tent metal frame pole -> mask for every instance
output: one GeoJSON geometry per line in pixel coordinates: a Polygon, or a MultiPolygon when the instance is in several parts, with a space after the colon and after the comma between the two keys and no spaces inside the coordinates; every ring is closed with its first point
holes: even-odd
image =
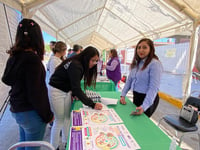
{"type": "Polygon", "coordinates": [[[102,46],[98,43],[92,40],[90,41],[92,45],[93,44],[95,46],[99,47],[99,49],[102,49],[102,46]]]}
{"type": "Polygon", "coordinates": [[[179,19],[181,23],[182,19],[172,8],[174,7],[171,7],[171,8],[167,6],[167,3],[162,0],[156,0],[157,2],[158,4],[159,2],[159,6],[160,5],[165,8],[165,9],[170,10],[171,13],[177,18],[178,18],[178,21],[179,19]]]}
{"type": "Polygon", "coordinates": [[[184,93],[183,97],[183,101],[184,103],[189,95],[190,95],[191,91],[192,73],[193,65],[194,67],[196,57],[194,57],[197,53],[197,49],[198,39],[197,41],[198,33],[198,27],[200,24],[200,16],[199,14],[194,12],[190,7],[186,7],[189,6],[185,3],[180,3],[180,1],[174,0],[169,1],[165,0],[168,3],[172,3],[176,6],[175,8],[186,15],[187,16],[193,20],[193,31],[190,42],[190,54],[188,63],[187,70],[185,78],[183,88],[184,93]]]}
{"type": "MultiPolygon", "coordinates": [[[[98,26],[99,24],[100,26],[100,21],[101,17],[103,14],[105,8],[108,2],[108,0],[105,1],[102,11],[101,12],[101,13],[98,18],[98,26]]],[[[98,27],[97,25],[97,27],[95,31],[97,31],[98,27]]],[[[105,18],[104,19],[105,21],[105,18]]],[[[104,21],[103,20],[103,22],[104,22],[104,21]]]]}
{"type": "Polygon", "coordinates": [[[7,5],[7,6],[15,9],[19,11],[22,11],[22,7],[21,6],[17,1],[13,0],[0,0],[1,3],[7,5]]]}
{"type": "MultiPolygon", "coordinates": [[[[92,43],[94,43],[102,47],[101,45],[103,45],[102,42],[102,40],[101,42],[99,38],[98,38],[94,35],[93,35],[90,41],[92,43]]],[[[106,41],[105,42],[106,44],[106,41]]]]}
{"type": "Polygon", "coordinates": [[[101,10],[102,9],[104,8],[102,7],[95,10],[96,11],[91,12],[88,14],[80,18],[65,26],[57,30],[59,31],[59,32],[72,25],[87,17],[101,10]]]}
{"type": "MultiPolygon", "coordinates": [[[[100,37],[97,36],[94,34],[91,40],[91,42],[98,44],[98,45],[104,45],[104,47],[105,47],[106,44],[106,47],[109,47],[109,44],[110,46],[115,46],[113,44],[112,45],[108,43],[108,42],[104,40],[100,37]],[[102,42],[102,40],[104,41],[102,42]],[[103,43],[104,42],[104,43],[103,43]]],[[[102,49],[105,49],[105,48],[102,48],[102,49]]],[[[102,47],[102,46],[101,47],[102,47]]]]}
{"type": "MultiPolygon", "coordinates": [[[[42,15],[44,15],[51,24],[56,28],[58,27],[51,21],[51,19],[42,11],[44,10],[40,9],[38,10],[40,11],[42,15]]],[[[59,32],[57,29],[56,34],[60,35],[63,39],[67,40],[68,43],[70,43],[70,41],[69,39],[68,41],[69,37],[65,35],[66,37],[61,36],[61,34],[64,34],[61,30],[59,34],[59,32]]]]}
{"type": "Polygon", "coordinates": [[[43,0],[37,0],[32,3],[24,7],[28,9],[29,9],[29,10],[33,8],[36,9],[40,9],[58,0],[47,0],[49,1],[43,0]]]}
{"type": "MultiPolygon", "coordinates": [[[[177,29],[181,27],[185,27],[191,25],[192,25],[192,21],[183,25],[175,26],[171,27],[171,25],[168,25],[163,27],[156,30],[155,31],[155,32],[159,32],[159,34],[163,34],[167,32],[169,32],[173,30],[177,29]],[[165,28],[168,26],[169,26],[169,28],[165,28]]],[[[134,41],[137,41],[141,39],[141,36],[137,36],[133,39],[134,38],[128,39],[125,41],[123,42],[125,43],[129,43],[133,42],[134,44],[134,41]]],[[[147,32],[143,34],[147,35],[146,36],[146,37],[150,37],[154,35],[155,34],[148,34],[147,32]]],[[[123,43],[118,43],[118,45],[123,45],[123,43]]],[[[160,36],[161,39],[163,36],[160,36]]]]}
{"type": "Polygon", "coordinates": [[[11,32],[8,18],[6,9],[6,5],[3,3],[4,10],[7,24],[10,38],[12,47],[14,43],[13,44],[12,36],[11,32]]]}
{"type": "Polygon", "coordinates": [[[106,10],[116,17],[120,20],[125,24],[131,28],[135,31],[136,31],[141,35],[144,37],[147,37],[143,34],[145,33],[143,33],[128,23],[123,19],[116,14],[112,11],[110,10],[106,7],[105,6],[105,10],[106,10]]]}
{"type": "MultiPolygon", "coordinates": [[[[169,0],[171,1],[166,0],[164,1],[170,5],[171,4],[175,4],[174,5],[177,7],[174,7],[176,9],[183,13],[187,16],[191,18],[193,20],[198,20],[196,21],[198,25],[199,23],[200,25],[200,16],[199,14],[195,12],[189,7],[188,6],[185,2],[183,2],[176,0],[169,0]]],[[[174,6],[173,5],[172,6],[172,7],[174,6]]]]}
{"type": "Polygon", "coordinates": [[[80,43],[81,41],[81,44],[84,40],[81,39],[87,39],[89,36],[89,39],[91,35],[92,37],[92,33],[88,33],[87,35],[83,36],[85,38],[80,38],[75,41],[72,42],[72,44],[80,43]]]}
{"type": "Polygon", "coordinates": [[[69,39],[73,38],[73,37],[78,35],[96,26],[98,26],[98,24],[94,24],[94,25],[88,27],[81,31],[74,34],[67,38],[69,38],[69,39]]]}
{"type": "Polygon", "coordinates": [[[188,63],[187,70],[185,78],[185,85],[183,86],[184,90],[183,88],[184,93],[183,98],[183,104],[186,101],[187,97],[191,94],[191,90],[192,76],[192,70],[194,66],[196,58],[195,55],[196,57],[197,52],[198,36],[198,22],[194,21],[193,27],[193,31],[194,31],[192,34],[190,42],[190,53],[188,63]]]}
{"type": "Polygon", "coordinates": [[[109,45],[115,46],[117,45],[115,45],[104,37],[98,33],[97,32],[93,32],[93,35],[95,35],[100,38],[107,42],[109,45]]]}
{"type": "Polygon", "coordinates": [[[106,31],[117,39],[121,41],[120,43],[121,43],[125,42],[117,36],[115,35],[110,31],[104,27],[100,25],[101,27],[102,28],[106,31]]]}

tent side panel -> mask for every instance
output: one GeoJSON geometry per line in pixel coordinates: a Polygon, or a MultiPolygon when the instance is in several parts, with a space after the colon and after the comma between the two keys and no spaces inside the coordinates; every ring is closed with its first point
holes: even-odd
{"type": "MultiPolygon", "coordinates": [[[[19,13],[13,9],[12,9],[9,7],[5,7],[6,9],[7,15],[7,19],[6,18],[5,10],[3,5],[4,4],[0,3],[0,19],[1,17],[0,26],[0,34],[1,32],[0,41],[0,76],[1,78],[6,64],[7,58],[8,60],[8,55],[6,52],[11,46],[12,44],[11,39],[12,37],[12,41],[14,42],[15,34],[16,34],[16,30],[19,18],[20,18],[20,13],[19,13]],[[10,33],[9,33],[7,20],[9,21],[10,33]],[[11,37],[9,36],[11,35],[11,37]]],[[[0,79],[0,99],[0,108],[1,108],[6,97],[9,89],[9,87],[2,83],[0,79]]]]}

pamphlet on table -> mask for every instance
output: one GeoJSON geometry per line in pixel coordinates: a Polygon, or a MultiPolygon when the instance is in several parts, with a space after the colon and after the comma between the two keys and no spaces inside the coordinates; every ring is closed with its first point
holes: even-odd
{"type": "Polygon", "coordinates": [[[121,150],[133,150],[140,149],[140,147],[135,140],[131,135],[127,129],[124,124],[120,124],[116,125],[109,125],[93,126],[71,127],[70,130],[70,140],[69,149],[72,150],[121,150]]]}
{"type": "Polygon", "coordinates": [[[123,122],[119,116],[115,111],[114,109],[101,110],[87,109],[83,109],[83,108],[79,110],[73,110],[71,115],[72,121],[72,126],[77,126],[94,125],[101,125],[110,124],[123,123],[123,122]]]}

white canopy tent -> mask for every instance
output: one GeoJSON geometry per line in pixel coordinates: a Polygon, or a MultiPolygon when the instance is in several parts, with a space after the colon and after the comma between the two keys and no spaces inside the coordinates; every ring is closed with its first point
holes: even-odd
{"type": "Polygon", "coordinates": [[[118,48],[132,46],[142,38],[147,37],[153,39],[157,39],[174,35],[191,35],[191,42],[190,53],[187,72],[184,88],[185,97],[187,97],[190,91],[190,84],[192,79],[191,75],[195,60],[197,48],[197,28],[200,23],[200,0],[72,0],[17,0],[13,1],[7,0],[0,0],[0,2],[23,13],[23,17],[32,18],[41,25],[42,29],[59,40],[62,40],[71,45],[78,43],[83,46],[92,45],[96,47],[100,50],[108,49],[113,47],[118,48]]]}
{"type": "Polygon", "coordinates": [[[159,38],[177,34],[191,34],[187,32],[192,32],[192,21],[197,20],[199,24],[200,4],[199,0],[82,0],[84,1],[76,0],[17,0],[13,1],[7,0],[0,0],[3,3],[22,12],[23,16],[28,18],[32,18],[38,22],[45,31],[58,39],[65,40],[68,44],[72,45],[75,43],[79,43],[84,46],[91,44],[102,50],[103,49],[108,49],[112,47],[126,47],[134,44],[143,37],[148,37],[152,39],[157,39],[159,38]]]}

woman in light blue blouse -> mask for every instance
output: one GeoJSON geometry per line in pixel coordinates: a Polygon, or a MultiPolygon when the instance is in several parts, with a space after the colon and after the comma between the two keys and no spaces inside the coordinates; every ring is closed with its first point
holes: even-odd
{"type": "Polygon", "coordinates": [[[120,101],[121,104],[126,104],[125,97],[127,93],[129,90],[133,91],[133,103],[137,106],[135,112],[134,110],[133,114],[138,115],[142,114],[144,112],[149,118],[153,114],[158,105],[159,101],[158,90],[159,90],[160,82],[162,71],[162,67],[161,63],[155,53],[155,50],[154,45],[152,40],[145,38],[139,41],[136,47],[136,48],[133,60],[130,67],[131,71],[129,75],[125,85],[122,91],[120,101]]]}

